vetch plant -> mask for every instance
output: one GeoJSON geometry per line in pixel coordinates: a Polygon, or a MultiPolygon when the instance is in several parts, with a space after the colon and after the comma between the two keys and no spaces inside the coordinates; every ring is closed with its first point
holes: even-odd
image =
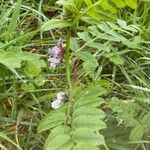
{"type": "MultiPolygon", "coordinates": [[[[120,113],[122,115],[119,111],[115,110],[114,111],[115,107],[108,103],[102,98],[107,95],[107,90],[101,87],[95,85],[94,87],[90,86],[86,88],[79,87],[80,91],[76,92],[77,87],[73,87],[72,78],[72,67],[70,53],[70,43],[72,36],[76,36],[76,32],[79,29],[85,29],[85,32],[83,32],[78,36],[82,36],[87,43],[92,47],[97,47],[101,44],[106,51],[102,54],[108,59],[115,65],[113,68],[112,82],[114,81],[116,72],[116,66],[122,66],[124,65],[124,60],[122,56],[125,53],[129,52],[129,49],[123,52],[119,52],[119,48],[112,48],[114,43],[121,42],[127,47],[135,49],[139,44],[132,45],[133,42],[126,40],[126,38],[117,33],[125,32],[125,35],[128,34],[132,37],[134,34],[138,33],[139,29],[137,26],[132,26],[128,25],[122,20],[118,20],[119,26],[108,22],[109,25],[105,24],[101,24],[99,20],[104,20],[104,19],[109,11],[110,16],[106,16],[108,20],[115,19],[116,13],[120,8],[124,8],[126,5],[134,9],[135,9],[137,4],[135,0],[125,1],[120,0],[119,2],[113,1],[110,3],[106,0],[93,2],[85,0],[80,1],[70,0],[65,1],[59,0],[56,4],[62,5],[66,20],[58,19],[53,19],[45,23],[41,28],[42,31],[46,31],[55,29],[57,28],[66,30],[66,45],[65,52],[66,74],[67,81],[69,94],[69,101],[61,107],[62,103],[58,99],[53,103],[52,107],[56,108],[56,110],[50,111],[40,122],[38,128],[38,132],[42,132],[46,130],[50,130],[50,133],[44,147],[45,150],[51,149],[56,150],[60,149],[63,150],[68,150],[72,149],[75,150],[86,149],[96,150],[104,148],[107,150],[109,149],[107,145],[107,135],[105,139],[102,133],[107,133],[108,137],[110,132],[107,132],[107,127],[105,117],[109,117],[107,119],[118,123],[118,120],[111,118],[111,115],[107,115],[103,110],[120,113]],[[100,40],[107,43],[104,45],[100,43],[94,43],[96,39],[102,39],[100,40]],[[87,34],[94,37],[93,39],[89,40],[87,34]],[[81,28],[83,24],[90,27],[81,28]],[[115,28],[111,32],[108,27],[115,28]],[[112,42],[112,45],[109,47],[106,45],[112,42]],[[89,31],[91,33],[84,33],[89,31]],[[132,29],[134,31],[130,33],[132,29]],[[85,37],[81,35],[85,34],[85,37]],[[68,19],[70,21],[65,21],[68,19]],[[110,47],[112,51],[109,49],[110,47]]],[[[76,57],[83,61],[83,66],[87,73],[95,73],[95,71],[99,65],[95,55],[91,52],[82,52],[79,51],[75,52],[75,57],[76,57]]],[[[61,49],[58,44],[54,49],[50,49],[49,53],[52,57],[49,58],[50,64],[54,69],[60,62],[58,55],[62,53],[61,49]]],[[[130,135],[130,139],[134,139],[134,138],[133,133],[138,129],[133,129],[130,135]]],[[[143,136],[143,131],[142,134],[135,139],[141,139],[143,136]]],[[[124,111],[122,116],[129,114],[124,111]]],[[[124,118],[121,117],[125,123],[126,119],[126,115],[124,118]]],[[[113,129],[117,129],[117,124],[113,129]]],[[[134,37],[135,41],[139,38],[135,38],[134,37]]],[[[133,121],[137,122],[136,119],[133,121]]]]}

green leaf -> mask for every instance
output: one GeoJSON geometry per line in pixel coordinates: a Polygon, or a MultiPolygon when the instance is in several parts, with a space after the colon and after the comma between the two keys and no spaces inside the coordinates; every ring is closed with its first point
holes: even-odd
{"type": "Polygon", "coordinates": [[[112,0],[118,8],[124,8],[126,4],[123,0],[112,0]]]}
{"type": "Polygon", "coordinates": [[[85,40],[83,41],[88,42],[92,40],[92,38],[89,34],[88,32],[78,32],[77,35],[78,35],[80,39],[85,40]]]}
{"type": "Polygon", "coordinates": [[[80,100],[90,98],[94,98],[100,96],[101,96],[107,93],[107,90],[101,87],[97,86],[90,86],[85,89],[81,91],[79,92],[81,93],[76,94],[76,97],[77,101],[80,100]]]}
{"type": "Polygon", "coordinates": [[[87,6],[91,6],[92,4],[91,0],[84,0],[87,5],[87,6]]]}
{"type": "Polygon", "coordinates": [[[127,5],[132,8],[135,9],[137,8],[137,0],[124,0],[127,5]]]}
{"type": "Polygon", "coordinates": [[[141,126],[141,125],[135,118],[135,116],[137,116],[140,110],[138,105],[131,101],[130,100],[126,101],[120,100],[114,97],[109,101],[109,105],[113,111],[118,113],[118,118],[124,121],[124,125],[133,127],[136,126],[141,126]]]}
{"type": "Polygon", "coordinates": [[[70,133],[70,127],[69,126],[61,125],[59,126],[58,126],[52,129],[44,145],[45,149],[47,147],[49,147],[49,142],[55,138],[56,136],[61,135],[65,135],[63,134],[67,135],[65,134],[69,135],[70,133]]]}
{"type": "Polygon", "coordinates": [[[84,144],[85,143],[80,143],[76,145],[73,150],[98,150],[100,149],[93,144],[86,143],[84,144]]]}
{"type": "Polygon", "coordinates": [[[120,27],[125,28],[127,25],[126,21],[119,19],[117,19],[117,23],[118,23],[120,27]]]}
{"type": "Polygon", "coordinates": [[[141,122],[143,127],[144,127],[145,131],[150,133],[150,113],[147,113],[143,118],[141,122]]]}
{"type": "Polygon", "coordinates": [[[102,0],[100,4],[103,9],[106,10],[110,11],[112,13],[116,13],[117,11],[117,9],[116,9],[108,3],[108,0],[102,0]]]}
{"type": "Polygon", "coordinates": [[[38,86],[43,86],[45,82],[45,78],[41,75],[40,75],[36,77],[35,76],[34,83],[38,86]]]}
{"type": "Polygon", "coordinates": [[[41,71],[41,67],[39,65],[36,61],[26,61],[24,68],[24,72],[27,73],[25,74],[31,78],[36,77],[34,76],[38,76],[41,71]]]}
{"type": "Polygon", "coordinates": [[[110,61],[117,65],[123,65],[124,63],[124,61],[122,57],[117,55],[115,57],[115,55],[111,57],[110,56],[110,61]]]}
{"type": "Polygon", "coordinates": [[[70,130],[70,127],[68,126],[62,125],[60,125],[52,129],[50,134],[49,137],[52,138],[55,136],[62,134],[69,134],[70,130]]]}
{"type": "Polygon", "coordinates": [[[76,103],[74,105],[74,109],[76,109],[83,106],[86,107],[97,107],[106,102],[105,101],[105,100],[101,98],[97,97],[98,98],[92,97],[94,98],[90,98],[79,100],[81,101],[76,101],[76,103]]]}
{"type": "Polygon", "coordinates": [[[101,145],[105,144],[104,138],[103,135],[102,135],[98,133],[94,133],[91,129],[85,128],[80,128],[76,130],[73,132],[73,140],[77,143],[84,143],[82,144],[86,143],[96,145],[101,145]]]}
{"type": "Polygon", "coordinates": [[[66,21],[58,19],[53,19],[48,21],[42,25],[41,30],[44,31],[50,30],[58,28],[64,28],[69,26],[69,25],[66,21]]]}
{"type": "Polygon", "coordinates": [[[101,120],[100,120],[98,116],[96,117],[97,116],[93,116],[81,115],[83,116],[79,116],[74,119],[72,123],[72,126],[74,129],[82,127],[85,128],[83,127],[87,128],[92,129],[90,130],[96,131],[106,128],[106,124],[101,120]]]}
{"type": "Polygon", "coordinates": [[[21,0],[18,0],[18,1],[15,5],[12,17],[10,21],[9,27],[8,28],[8,32],[9,34],[13,32],[16,28],[18,25],[17,20],[18,22],[19,16],[19,12],[21,5],[21,0]]]}
{"type": "Polygon", "coordinates": [[[87,73],[95,71],[96,67],[99,65],[97,61],[93,55],[91,53],[87,52],[80,52],[82,51],[79,52],[76,54],[80,59],[84,61],[83,66],[85,70],[87,73]]]}
{"type": "Polygon", "coordinates": [[[62,135],[59,135],[48,141],[47,140],[47,144],[44,146],[44,150],[51,150],[49,149],[54,150],[70,150],[73,145],[73,141],[72,143],[71,139],[69,135],[64,135],[66,134],[62,135]]]}
{"type": "Polygon", "coordinates": [[[90,107],[95,107],[99,106],[103,103],[105,103],[104,99],[100,98],[99,96],[100,96],[107,93],[106,89],[99,87],[95,87],[89,86],[89,87],[83,90],[76,94],[75,100],[76,102],[74,105],[74,109],[76,109],[82,107],[82,106],[92,108],[90,107]]]}
{"type": "Polygon", "coordinates": [[[79,107],[81,108],[77,108],[73,113],[73,118],[84,115],[88,116],[86,117],[90,116],[99,117],[97,118],[102,119],[106,116],[105,115],[104,111],[101,110],[96,108],[88,107],[79,107]]]}
{"type": "Polygon", "coordinates": [[[70,49],[74,51],[78,50],[80,48],[77,38],[71,38],[70,41],[70,49]]]}
{"type": "Polygon", "coordinates": [[[21,60],[19,56],[18,58],[18,53],[12,52],[7,51],[9,52],[7,52],[3,51],[0,56],[0,63],[6,66],[6,67],[15,68],[20,68],[21,66],[21,60]]]}
{"type": "Polygon", "coordinates": [[[142,127],[141,126],[137,126],[135,127],[131,130],[131,131],[129,139],[133,141],[135,141],[139,140],[143,137],[144,131],[142,127]]]}
{"type": "Polygon", "coordinates": [[[24,83],[21,85],[21,89],[23,89],[25,91],[31,91],[35,90],[35,86],[31,83],[27,84],[29,83],[24,83]]]}
{"type": "Polygon", "coordinates": [[[38,127],[38,132],[41,132],[54,127],[60,125],[64,123],[65,115],[65,113],[61,112],[57,111],[59,112],[55,111],[56,112],[53,111],[51,112],[44,117],[40,122],[39,126],[38,127]]]}

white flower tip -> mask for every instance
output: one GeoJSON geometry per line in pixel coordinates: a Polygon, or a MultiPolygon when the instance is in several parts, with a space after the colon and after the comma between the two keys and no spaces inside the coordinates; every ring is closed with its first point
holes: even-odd
{"type": "Polygon", "coordinates": [[[51,107],[54,109],[57,109],[63,105],[63,102],[61,100],[57,99],[51,103],[51,107]]]}
{"type": "Polygon", "coordinates": [[[57,99],[61,100],[65,100],[66,98],[66,93],[62,91],[61,91],[57,93],[57,99]]]}

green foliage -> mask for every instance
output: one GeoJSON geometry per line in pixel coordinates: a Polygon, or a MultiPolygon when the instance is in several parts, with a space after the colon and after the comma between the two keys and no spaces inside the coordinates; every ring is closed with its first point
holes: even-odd
{"type": "Polygon", "coordinates": [[[129,100],[124,101],[120,99],[114,98],[112,98],[109,103],[109,105],[113,111],[113,112],[117,112],[117,118],[119,119],[118,121],[122,123],[127,127],[131,127],[132,129],[129,136],[129,140],[137,141],[138,140],[142,139],[142,138],[144,134],[148,134],[149,130],[148,132],[149,125],[144,123],[145,119],[148,121],[149,113],[145,115],[141,121],[138,115],[140,114],[141,110],[140,106],[139,106],[135,103],[134,102],[129,100]]]}
{"type": "Polygon", "coordinates": [[[77,19],[80,19],[85,22],[92,24],[98,22],[103,19],[105,20],[108,19],[112,19],[116,18],[116,14],[118,10],[119,9],[125,7],[126,5],[136,10],[137,4],[136,0],[125,1],[121,0],[113,1],[111,3],[107,0],[98,1],[84,0],[79,1],[73,0],[68,0],[66,1],[62,0],[58,0],[57,3],[58,4],[63,6],[65,13],[66,11],[67,16],[72,15],[72,19],[77,17],[77,19]]]}
{"type": "Polygon", "coordinates": [[[136,149],[149,150],[150,120],[149,108],[150,86],[149,78],[150,70],[150,46],[149,37],[150,25],[149,21],[150,3],[145,0],[141,1],[131,0],[61,0],[43,1],[29,0],[25,1],[19,0],[2,0],[0,3],[0,36],[1,40],[0,45],[0,127],[0,149],[37,149],[42,150],[44,145],[44,150],[97,150],[102,149],[111,150],[131,150],[136,149]],[[47,59],[47,50],[55,45],[61,36],[64,41],[65,51],[64,58],[59,66],[55,70],[49,69],[47,59]],[[56,101],[58,91],[66,91],[66,100],[63,106],[55,110],[50,109],[50,101],[56,101]]]}
{"type": "Polygon", "coordinates": [[[44,31],[50,30],[58,28],[63,28],[69,26],[69,25],[66,21],[58,19],[53,19],[46,22],[46,23],[42,25],[41,30],[44,31]]]}
{"type": "Polygon", "coordinates": [[[18,25],[18,22],[17,24],[19,17],[19,12],[21,5],[21,0],[18,0],[17,4],[15,5],[11,20],[10,19],[10,23],[8,27],[8,34],[14,33],[12,32],[15,31],[15,30],[18,25]]]}
{"type": "Polygon", "coordinates": [[[83,66],[83,67],[87,74],[88,73],[94,72],[98,65],[98,62],[97,61],[91,53],[87,52],[79,52],[78,54],[77,52],[77,57],[78,57],[82,60],[84,61],[83,66]]]}
{"type": "MultiPolygon", "coordinates": [[[[84,145],[90,144],[88,145],[94,149],[96,149],[96,146],[100,145],[104,145],[105,143],[104,137],[98,132],[106,127],[105,121],[101,120],[105,117],[105,113],[101,110],[95,107],[97,106],[102,106],[100,105],[106,102],[103,99],[98,96],[100,96],[105,93],[106,93],[106,90],[102,88],[94,87],[96,88],[90,87],[79,92],[77,97],[75,99],[73,106],[73,110],[72,114],[69,118],[69,126],[65,124],[65,118],[69,116],[65,117],[65,113],[61,111],[64,110],[64,107],[60,108],[59,110],[53,111],[46,115],[43,120],[41,120],[38,130],[39,132],[44,131],[44,130],[53,128],[45,144],[45,149],[49,149],[49,147],[53,147],[53,149],[67,149],[69,150],[70,148],[79,149],[84,145]],[[64,125],[60,127],[59,126],[60,124],[64,125]],[[76,147],[74,143],[78,144],[76,145],[76,147]],[[58,143],[57,145],[54,143],[58,143]]],[[[66,106],[69,107],[69,105],[66,106]]],[[[67,112],[67,107],[66,110],[67,112]]]]}

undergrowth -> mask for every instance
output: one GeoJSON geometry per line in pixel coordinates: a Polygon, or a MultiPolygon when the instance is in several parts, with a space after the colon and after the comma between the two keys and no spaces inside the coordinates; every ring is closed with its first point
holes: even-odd
{"type": "Polygon", "coordinates": [[[149,18],[150,5],[149,1],[123,0],[112,1],[104,0],[55,0],[51,1],[45,0],[36,1],[32,0],[25,1],[17,0],[6,1],[0,1],[0,31],[1,35],[0,48],[0,149],[7,150],[19,149],[24,150],[30,149],[49,150],[97,150],[101,149],[110,150],[150,150],[150,115],[149,111],[150,97],[150,44],[149,31],[150,33],[149,18]],[[47,50],[52,48],[58,50],[59,43],[59,39],[63,39],[63,45],[64,51],[61,51],[61,55],[54,56],[54,60],[47,50]],[[56,96],[62,90],[65,94],[65,100],[59,105],[56,96]],[[57,62],[52,69],[52,60],[57,62]],[[53,109],[52,103],[59,106],[53,109]]]}

